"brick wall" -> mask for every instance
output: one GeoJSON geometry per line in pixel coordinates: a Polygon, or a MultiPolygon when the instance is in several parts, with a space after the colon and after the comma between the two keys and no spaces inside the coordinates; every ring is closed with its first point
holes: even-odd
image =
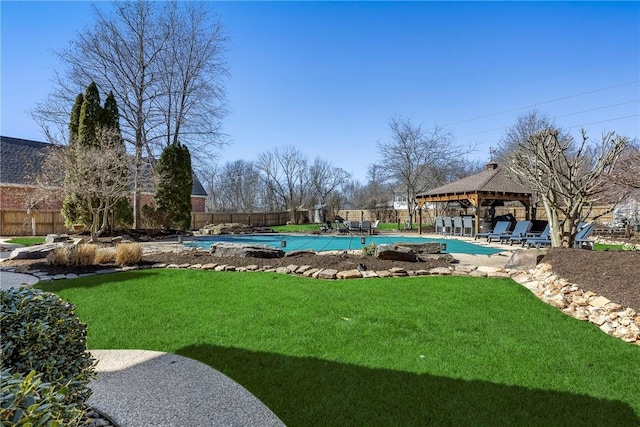
{"type": "MultiPolygon", "coordinates": [[[[0,210],[26,210],[33,205],[33,201],[40,197],[36,197],[36,188],[32,187],[11,185],[2,185],[0,188],[0,210]]],[[[41,210],[59,210],[62,206],[61,202],[62,198],[60,191],[53,190],[48,196],[49,200],[44,201],[40,200],[36,207],[41,210]]]]}

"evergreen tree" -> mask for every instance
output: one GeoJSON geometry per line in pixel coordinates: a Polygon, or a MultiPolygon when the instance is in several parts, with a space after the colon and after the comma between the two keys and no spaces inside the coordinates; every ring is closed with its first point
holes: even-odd
{"type": "Polygon", "coordinates": [[[166,215],[168,222],[167,226],[177,228],[181,230],[188,230],[191,224],[191,194],[193,182],[191,163],[191,157],[187,147],[179,142],[175,144],[168,145],[163,151],[157,165],[158,181],[156,187],[156,201],[158,205],[158,210],[162,212],[166,215]]]}
{"type": "Polygon", "coordinates": [[[93,81],[87,88],[80,112],[78,131],[78,145],[90,146],[96,144],[96,127],[101,125],[103,116],[103,110],[100,104],[100,95],[96,84],[93,81]]]}
{"type": "MultiPolygon", "coordinates": [[[[90,219],[88,212],[82,208],[81,204],[76,195],[71,193],[66,193],[63,202],[61,212],[65,220],[65,227],[72,228],[74,224],[87,224],[90,219]]],[[[81,111],[82,106],[84,102],[84,95],[79,93],[72,108],[70,118],[69,129],[70,133],[69,138],[69,145],[71,148],[75,147],[78,140],[78,134],[81,111]]],[[[65,185],[69,184],[71,169],[75,168],[73,158],[69,158],[65,173],[65,185]]]]}
{"type": "Polygon", "coordinates": [[[76,98],[74,105],[71,111],[70,124],[69,123],[70,134],[69,143],[73,144],[77,142],[79,126],[81,110],[84,101],[84,97],[82,93],[79,93],[76,98]]]}
{"type": "Polygon", "coordinates": [[[120,131],[119,118],[119,112],[118,108],[113,92],[109,92],[102,110],[101,124],[106,127],[115,129],[119,132],[120,131]]]}

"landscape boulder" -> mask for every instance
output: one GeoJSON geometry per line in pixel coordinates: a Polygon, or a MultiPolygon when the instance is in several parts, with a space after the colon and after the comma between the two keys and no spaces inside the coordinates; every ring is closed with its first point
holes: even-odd
{"type": "Polygon", "coordinates": [[[9,256],[9,259],[37,259],[46,258],[48,254],[54,250],[62,245],[62,243],[49,243],[47,244],[38,245],[27,247],[23,247],[14,249],[9,256]]]}
{"type": "Polygon", "coordinates": [[[510,258],[507,262],[505,266],[506,269],[519,270],[529,270],[534,268],[540,261],[543,258],[545,251],[537,250],[518,250],[513,253],[510,258]]]}
{"type": "Polygon", "coordinates": [[[415,252],[409,247],[396,245],[383,244],[376,246],[375,256],[379,259],[387,260],[415,262],[417,259],[415,252]]]}
{"type": "Polygon", "coordinates": [[[219,257],[236,257],[275,258],[280,258],[284,256],[284,252],[283,250],[264,245],[252,245],[232,243],[212,243],[209,251],[212,256],[219,257]]]}
{"type": "Polygon", "coordinates": [[[401,242],[396,242],[395,245],[410,248],[414,253],[418,255],[423,254],[437,254],[441,253],[441,247],[440,243],[436,242],[417,243],[401,242]]]}
{"type": "Polygon", "coordinates": [[[45,244],[57,243],[62,242],[66,242],[69,238],[70,237],[66,234],[48,234],[45,238],[45,244]]]}

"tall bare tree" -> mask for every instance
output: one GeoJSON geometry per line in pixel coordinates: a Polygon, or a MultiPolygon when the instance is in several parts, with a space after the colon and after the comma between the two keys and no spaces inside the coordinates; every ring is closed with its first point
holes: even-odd
{"type": "Polygon", "coordinates": [[[178,140],[189,147],[195,162],[206,162],[221,144],[220,121],[225,112],[225,104],[223,82],[227,75],[223,54],[226,41],[220,22],[211,18],[209,11],[201,4],[193,2],[150,2],[138,0],[130,2],[115,2],[113,13],[107,13],[94,6],[95,22],[93,27],[84,29],[70,43],[70,49],[57,53],[67,69],[56,76],[54,89],[49,98],[37,106],[33,115],[53,141],[64,141],[63,133],[55,129],[64,129],[65,113],[70,110],[75,94],[89,82],[95,81],[103,94],[112,91],[120,108],[123,137],[132,146],[135,155],[134,194],[134,228],[138,228],[140,216],[140,195],[145,157],[152,165],[164,146],[178,140]]]}
{"type": "MultiPolygon", "coordinates": [[[[338,167],[332,165],[330,161],[316,157],[313,162],[309,167],[308,173],[309,177],[310,193],[311,203],[329,204],[330,195],[334,193],[346,183],[350,177],[350,173],[338,167]]],[[[335,208],[333,205],[329,208],[335,208]]]]}
{"type": "Polygon", "coordinates": [[[261,177],[266,187],[266,192],[276,200],[280,208],[290,211],[290,220],[294,223],[298,222],[297,211],[302,208],[303,202],[308,191],[307,159],[300,151],[293,147],[289,146],[281,148],[277,148],[272,151],[262,153],[258,155],[255,165],[260,172],[261,177]]]}
{"type": "Polygon", "coordinates": [[[380,158],[385,159],[378,168],[383,178],[392,183],[406,197],[408,208],[409,224],[410,228],[417,209],[416,194],[426,191],[442,183],[443,176],[440,172],[454,169],[456,163],[466,152],[455,144],[454,134],[438,126],[428,130],[423,129],[421,125],[414,125],[408,120],[392,118],[389,124],[391,132],[391,140],[377,143],[380,158]]]}
{"type": "Polygon", "coordinates": [[[264,209],[264,185],[257,169],[252,162],[241,160],[225,163],[221,168],[216,180],[215,190],[218,195],[218,202],[223,209],[231,209],[243,212],[252,213],[264,209]]]}
{"type": "Polygon", "coordinates": [[[551,229],[552,246],[556,247],[564,245],[572,246],[580,222],[585,220],[592,206],[611,194],[607,190],[606,177],[610,174],[617,159],[628,143],[628,138],[619,136],[612,132],[604,134],[600,143],[592,143],[583,129],[581,142],[564,138],[558,130],[547,129],[532,135],[526,142],[519,143],[517,149],[510,156],[509,169],[526,188],[539,194],[543,204],[551,229]]]}

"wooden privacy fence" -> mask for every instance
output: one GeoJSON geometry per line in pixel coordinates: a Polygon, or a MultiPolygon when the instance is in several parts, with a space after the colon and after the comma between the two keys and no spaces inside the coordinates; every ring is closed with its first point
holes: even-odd
{"type": "Polygon", "coordinates": [[[199,229],[208,224],[235,223],[245,224],[255,226],[273,226],[286,224],[290,216],[290,212],[260,213],[206,213],[194,212],[192,215],[192,229],[199,229]]]}
{"type": "MultiPolygon", "coordinates": [[[[0,211],[0,236],[24,236],[33,234],[33,227],[35,224],[35,235],[44,235],[54,233],[65,233],[69,231],[64,224],[64,219],[59,211],[48,211],[42,210],[31,214],[24,211],[0,211]]],[[[272,213],[192,213],[192,229],[199,229],[208,224],[233,223],[240,223],[255,226],[272,226],[286,224],[290,217],[290,212],[276,212],[272,213]]],[[[344,220],[367,220],[374,221],[378,219],[384,222],[398,222],[405,223],[408,219],[406,210],[388,210],[382,211],[360,210],[341,210],[337,212],[344,220]]],[[[509,213],[521,220],[525,219],[526,213],[524,207],[496,207],[496,215],[504,215],[509,213]]],[[[595,207],[586,220],[591,221],[597,216],[607,211],[610,207],[595,207]]],[[[428,213],[423,211],[423,224],[431,223],[436,214],[430,209],[428,213]]],[[[613,213],[609,212],[595,221],[599,223],[609,223],[613,221],[613,213]]],[[[545,209],[537,208],[537,219],[546,220],[545,209]]],[[[414,218],[415,223],[419,218],[414,218]]]]}
{"type": "Polygon", "coordinates": [[[46,211],[42,210],[31,213],[24,211],[0,211],[0,235],[5,236],[42,235],[54,233],[65,233],[68,231],[64,224],[64,218],[59,211],[46,211]],[[35,225],[35,233],[32,231],[35,225]]]}

